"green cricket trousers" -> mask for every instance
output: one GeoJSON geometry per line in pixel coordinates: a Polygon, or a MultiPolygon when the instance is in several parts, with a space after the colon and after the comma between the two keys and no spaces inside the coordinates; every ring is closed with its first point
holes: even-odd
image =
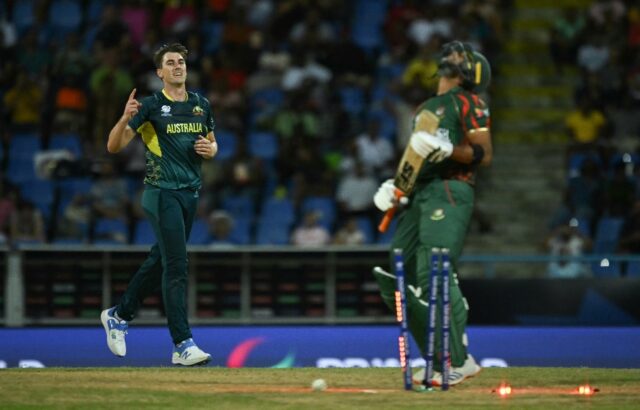
{"type": "Polygon", "coordinates": [[[188,277],[186,243],[190,233],[197,209],[198,191],[189,189],[171,190],[147,185],[142,196],[142,206],[153,228],[157,241],[153,246],[148,256],[131,280],[116,310],[118,315],[125,320],[132,320],[146,297],[161,290],[170,333],[174,344],[192,337],[188,321],[187,301],[186,301],[188,277]]]}
{"type": "MultiPolygon", "coordinates": [[[[402,249],[406,276],[407,314],[411,334],[424,356],[429,295],[429,278],[431,267],[430,261],[432,248],[448,248],[450,252],[451,267],[449,273],[451,318],[450,331],[451,364],[456,367],[462,366],[467,356],[465,331],[468,314],[468,307],[459,287],[457,277],[457,266],[472,213],[474,200],[473,186],[463,181],[436,179],[417,189],[406,209],[400,214],[396,230],[391,245],[390,266],[394,266],[393,259],[393,249],[398,248],[402,249]]],[[[395,279],[387,276],[376,275],[384,302],[395,311],[394,293],[396,288],[395,279]]],[[[440,345],[441,322],[440,311],[437,309],[436,336],[436,368],[441,368],[440,345]]]]}

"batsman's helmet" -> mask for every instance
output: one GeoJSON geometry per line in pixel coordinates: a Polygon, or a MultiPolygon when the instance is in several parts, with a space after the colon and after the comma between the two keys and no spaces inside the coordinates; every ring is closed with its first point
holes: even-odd
{"type": "Polygon", "coordinates": [[[485,91],[489,86],[491,79],[491,67],[485,56],[474,50],[471,45],[458,41],[454,41],[445,44],[442,49],[438,68],[438,75],[446,77],[451,77],[460,76],[462,79],[462,87],[470,91],[477,93],[485,91]],[[463,60],[452,58],[452,53],[458,53],[463,60]]]}

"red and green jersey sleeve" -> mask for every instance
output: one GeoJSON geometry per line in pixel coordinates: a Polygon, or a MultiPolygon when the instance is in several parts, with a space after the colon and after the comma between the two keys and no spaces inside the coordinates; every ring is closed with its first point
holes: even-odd
{"type": "MultiPolygon", "coordinates": [[[[445,94],[434,96],[422,104],[416,112],[416,118],[421,110],[428,110],[434,113],[440,119],[437,136],[443,139],[450,141],[453,145],[468,144],[467,134],[473,130],[488,130],[490,126],[490,110],[483,100],[476,95],[465,90],[460,87],[456,87],[445,94]]],[[[459,163],[451,159],[447,159],[438,164],[428,163],[424,164],[418,178],[418,184],[425,183],[436,177],[472,180],[474,171],[473,167],[459,163]]]]}

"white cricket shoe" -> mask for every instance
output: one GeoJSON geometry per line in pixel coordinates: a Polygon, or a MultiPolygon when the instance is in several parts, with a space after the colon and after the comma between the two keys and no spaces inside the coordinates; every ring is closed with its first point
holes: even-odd
{"type": "MultiPolygon", "coordinates": [[[[482,369],[475,361],[471,354],[468,354],[464,364],[460,367],[454,367],[450,368],[449,381],[450,386],[456,385],[468,378],[475,377],[482,369]]],[[[426,369],[422,368],[413,373],[413,384],[423,384],[426,369]]],[[[434,374],[430,383],[434,386],[440,386],[442,383],[442,374],[434,370],[434,374]]]]}
{"type": "Polygon", "coordinates": [[[126,321],[122,320],[118,320],[115,316],[115,307],[112,307],[101,312],[101,321],[106,333],[108,346],[112,353],[117,356],[122,357],[126,356],[126,347],[125,336],[127,333],[128,326],[126,321]]]}
{"type": "Polygon", "coordinates": [[[192,338],[190,338],[173,347],[172,363],[188,366],[207,364],[211,359],[211,355],[203,351],[197,347],[192,338]]]}

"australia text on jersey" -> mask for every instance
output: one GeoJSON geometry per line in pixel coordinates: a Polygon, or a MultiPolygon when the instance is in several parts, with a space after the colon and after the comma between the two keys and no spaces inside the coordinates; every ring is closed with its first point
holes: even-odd
{"type": "Polygon", "coordinates": [[[167,124],[166,132],[167,134],[182,133],[203,133],[203,123],[193,122],[191,123],[173,123],[167,124]]]}

